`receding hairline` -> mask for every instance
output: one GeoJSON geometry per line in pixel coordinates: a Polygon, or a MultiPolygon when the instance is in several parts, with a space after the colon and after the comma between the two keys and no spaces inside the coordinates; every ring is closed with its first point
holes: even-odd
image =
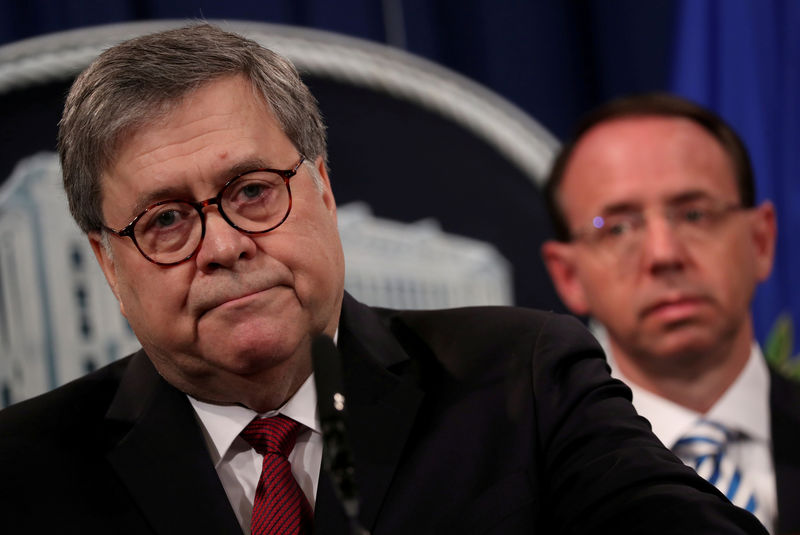
{"type": "MultiPolygon", "coordinates": [[[[565,163],[557,190],[553,194],[566,223],[567,213],[564,195],[564,186],[571,174],[571,170],[587,147],[587,143],[603,143],[603,138],[616,137],[618,131],[605,131],[611,128],[618,127],[626,123],[625,127],[633,129],[640,128],[642,123],[653,122],[672,123],[691,130],[711,142],[717,147],[718,154],[725,169],[726,179],[736,196],[738,201],[741,202],[741,193],[736,175],[736,169],[731,157],[720,140],[700,124],[688,117],[679,115],[642,113],[612,117],[588,127],[575,142],[572,148],[569,159],[565,163]]],[[[697,150],[693,150],[693,154],[697,154],[697,150]]],[[[593,150],[598,151],[597,146],[593,150]]]]}
{"type": "Polygon", "coordinates": [[[557,240],[570,240],[570,232],[565,220],[560,197],[561,186],[567,166],[571,161],[575,150],[588,132],[598,126],[620,119],[639,117],[683,118],[696,124],[714,138],[722,149],[733,170],[733,176],[740,200],[744,206],[751,207],[755,205],[755,186],[752,167],[747,148],[732,127],[714,112],[684,98],[666,93],[646,93],[619,98],[608,102],[586,114],[578,124],[572,136],[562,147],[556,157],[548,175],[543,191],[544,200],[557,240]]]}

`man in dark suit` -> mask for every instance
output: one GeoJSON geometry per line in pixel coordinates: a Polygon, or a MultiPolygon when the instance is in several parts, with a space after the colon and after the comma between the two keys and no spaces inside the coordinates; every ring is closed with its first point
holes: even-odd
{"type": "Polygon", "coordinates": [[[652,423],[654,434],[737,504],[752,510],[773,533],[800,533],[800,432],[800,386],[770,370],[754,337],[750,305],[757,284],[769,275],[772,265],[776,231],[774,208],[768,201],[756,206],[753,174],[746,149],[734,131],[721,118],[691,102],[668,94],[647,94],[623,98],[604,105],[587,116],[555,162],[545,192],[558,239],[543,244],[543,256],[562,299],[573,312],[593,317],[595,333],[606,351],[613,374],[630,385],[636,410],[652,423]],[[712,441],[724,446],[717,452],[697,446],[712,441]]]}
{"type": "Polygon", "coordinates": [[[43,396],[15,405],[0,414],[0,528],[5,533],[311,533],[427,533],[764,533],[755,518],[731,504],[665,449],[633,410],[626,386],[610,378],[600,349],[577,321],[542,312],[507,308],[412,312],[372,309],[354,301],[343,292],[344,261],[336,227],[336,208],[327,172],[324,131],[314,100],[289,62],[250,41],[206,24],[138,38],[104,52],[76,81],[67,99],[59,140],[65,186],[73,215],[87,235],[113,292],[143,347],[138,353],[43,396]],[[323,334],[335,338],[341,357],[347,428],[360,500],[356,519],[349,489],[319,466],[329,454],[347,476],[347,454],[324,443],[312,370],[312,340],[323,334]]]}

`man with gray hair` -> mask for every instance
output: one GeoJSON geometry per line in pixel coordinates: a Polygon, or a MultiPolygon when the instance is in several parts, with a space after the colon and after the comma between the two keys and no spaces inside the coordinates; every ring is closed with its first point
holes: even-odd
{"type": "Polygon", "coordinates": [[[370,308],[355,301],[343,291],[344,260],[336,225],[336,207],[327,170],[324,128],[315,101],[289,62],[245,38],[202,24],[138,38],[108,49],[77,79],[67,97],[59,140],[65,187],[73,215],[89,239],[110,286],[143,348],[137,353],[43,396],[18,404],[0,413],[0,524],[5,532],[156,533],[506,533],[764,533],[754,517],[734,507],[661,445],[631,407],[628,388],[608,376],[600,349],[577,321],[549,313],[511,308],[479,308],[414,312],[370,308]],[[346,402],[347,426],[325,427],[311,358],[332,370],[343,369],[338,408],[346,402]],[[352,464],[341,440],[329,442],[331,431],[352,444],[352,464]],[[321,335],[337,341],[318,352],[321,335]],[[331,470],[322,470],[323,459],[332,459],[331,470]],[[361,498],[354,503],[352,482],[361,498]]]}

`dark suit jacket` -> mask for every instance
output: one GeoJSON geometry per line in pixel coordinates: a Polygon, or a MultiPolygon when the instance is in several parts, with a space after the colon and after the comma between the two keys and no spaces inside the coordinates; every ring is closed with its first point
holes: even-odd
{"type": "MultiPolygon", "coordinates": [[[[374,534],[477,533],[510,535],[520,533],[764,533],[755,518],[725,502],[716,491],[663,447],[632,409],[627,388],[609,376],[600,348],[576,320],[538,311],[504,308],[461,309],[435,312],[402,312],[367,308],[346,296],[339,334],[357,479],[362,498],[360,521],[374,534]]],[[[210,460],[200,428],[186,396],[161,379],[142,351],[41,397],[17,404],[0,413],[0,532],[4,533],[203,534],[237,535],[241,532],[210,460]]],[[[345,518],[326,474],[321,475],[315,514],[316,533],[347,533],[345,518]]]]}
{"type": "Polygon", "coordinates": [[[778,506],[778,519],[777,534],[800,534],[800,384],[788,379],[771,369],[770,398],[773,457],[776,479],[778,506]]]}

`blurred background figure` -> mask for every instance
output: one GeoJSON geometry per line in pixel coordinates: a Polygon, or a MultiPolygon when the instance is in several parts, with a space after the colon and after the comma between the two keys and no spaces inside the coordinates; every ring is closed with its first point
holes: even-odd
{"type": "Polygon", "coordinates": [[[796,532],[800,525],[795,506],[800,480],[796,467],[800,461],[800,386],[769,369],[754,335],[750,305],[757,285],[769,276],[773,262],[776,231],[774,206],[768,201],[756,204],[752,170],[747,151],[734,131],[716,115],[686,100],[666,94],[646,94],[612,101],[586,117],[556,160],[545,190],[557,238],[542,245],[543,257],[562,300],[575,313],[596,319],[595,332],[605,349],[614,374],[632,387],[635,408],[651,422],[657,437],[738,505],[754,512],[773,533],[796,532]]]}

